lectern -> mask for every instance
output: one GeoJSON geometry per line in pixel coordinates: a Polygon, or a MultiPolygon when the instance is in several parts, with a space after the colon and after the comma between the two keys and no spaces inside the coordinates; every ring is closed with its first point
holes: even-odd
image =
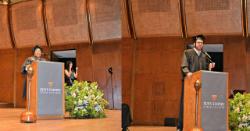
{"type": "Polygon", "coordinates": [[[183,120],[184,124],[183,131],[190,131],[196,127],[196,121],[197,123],[197,127],[202,129],[204,131],[228,131],[228,73],[222,72],[203,71],[199,71],[194,73],[190,78],[185,78],[184,89],[184,118],[183,120]],[[195,85],[196,87],[197,79],[200,83],[200,88],[198,91],[198,97],[196,97],[196,90],[195,85]],[[197,111],[196,109],[197,106],[197,111]],[[197,116],[197,121],[196,119],[197,116]]]}
{"type": "Polygon", "coordinates": [[[31,81],[30,92],[30,111],[34,113],[37,117],[37,119],[59,119],[64,118],[64,112],[65,114],[64,105],[64,64],[59,62],[58,62],[39,61],[41,62],[33,62],[32,65],[31,65],[34,71],[33,74],[31,81]]]}

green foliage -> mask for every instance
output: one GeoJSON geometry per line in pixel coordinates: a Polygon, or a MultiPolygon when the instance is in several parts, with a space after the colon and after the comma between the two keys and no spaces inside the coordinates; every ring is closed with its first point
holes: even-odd
{"type": "Polygon", "coordinates": [[[242,94],[238,93],[234,96],[234,99],[230,100],[230,110],[229,115],[230,129],[233,131],[250,131],[250,93],[246,94],[242,94]]]}
{"type": "Polygon", "coordinates": [[[104,94],[99,88],[98,90],[98,86],[97,82],[88,83],[87,81],[77,82],[79,81],[74,81],[74,84],[71,86],[66,86],[65,84],[65,99],[66,111],[69,112],[71,117],[78,118],[101,118],[105,117],[105,111],[104,113],[105,106],[109,103],[103,98],[104,94]]]}

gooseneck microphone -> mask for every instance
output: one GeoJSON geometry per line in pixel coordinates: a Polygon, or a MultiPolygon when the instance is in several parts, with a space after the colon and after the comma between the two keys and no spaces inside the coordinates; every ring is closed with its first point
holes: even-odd
{"type": "Polygon", "coordinates": [[[208,59],[210,63],[215,63],[211,60],[211,56],[206,52],[203,51],[203,50],[201,51],[204,55],[205,53],[206,58],[208,59]]]}

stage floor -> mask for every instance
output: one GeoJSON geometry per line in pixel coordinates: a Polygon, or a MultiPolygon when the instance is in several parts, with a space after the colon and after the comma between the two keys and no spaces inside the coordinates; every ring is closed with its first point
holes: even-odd
{"type": "Polygon", "coordinates": [[[121,131],[121,111],[119,110],[106,110],[107,118],[97,119],[73,119],[53,120],[39,120],[35,123],[28,124],[24,123],[20,123],[20,115],[24,110],[25,109],[17,108],[0,108],[0,131],[52,131],[121,131]]]}
{"type": "Polygon", "coordinates": [[[129,131],[176,131],[177,130],[176,127],[171,127],[157,126],[131,126],[130,128],[129,126],[129,131]]]}

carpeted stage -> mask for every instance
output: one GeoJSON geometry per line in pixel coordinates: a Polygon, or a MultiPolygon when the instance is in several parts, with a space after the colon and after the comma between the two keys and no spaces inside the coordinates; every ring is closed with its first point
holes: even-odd
{"type": "Polygon", "coordinates": [[[121,111],[119,110],[106,110],[107,118],[97,119],[72,119],[52,120],[39,120],[35,123],[30,124],[20,123],[20,114],[25,110],[21,108],[0,108],[0,131],[121,131],[121,111]]]}

